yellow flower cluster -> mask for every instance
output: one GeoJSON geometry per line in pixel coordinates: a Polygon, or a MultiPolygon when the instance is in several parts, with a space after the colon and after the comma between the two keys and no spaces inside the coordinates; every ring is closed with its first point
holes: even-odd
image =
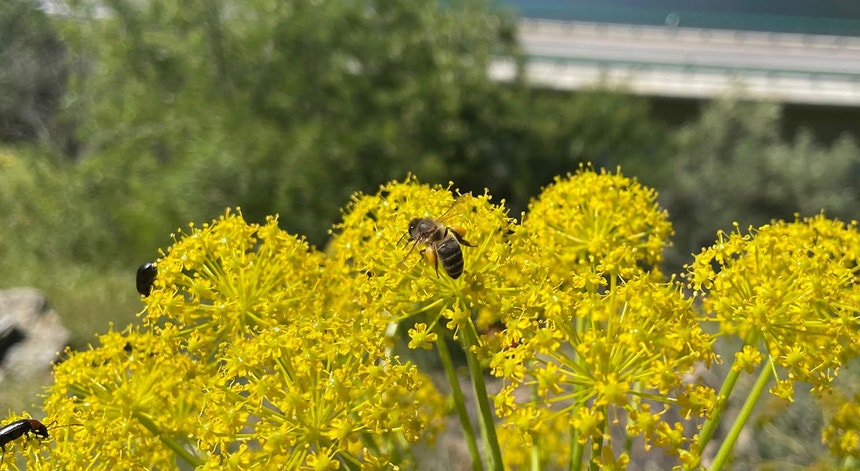
{"type": "MultiPolygon", "coordinates": [[[[139,327],[105,333],[89,351],[74,352],[54,370],[56,380],[44,405],[50,419],[68,427],[53,429],[54,447],[26,447],[27,469],[351,469],[410,469],[418,466],[410,445],[438,434],[449,405],[417,365],[398,356],[398,346],[438,352],[474,467],[624,469],[653,448],[669,454],[676,468],[700,469],[703,449],[715,432],[739,374],[761,371],[753,391],[713,461],[712,470],[721,469],[755,401],[774,375],[779,375],[773,393],[790,398],[793,381],[802,380],[823,391],[844,362],[858,355],[860,238],[856,227],[818,217],[791,223],[774,223],[749,234],[720,234],[718,242],[698,255],[686,274],[686,284],[659,271],[672,228],[653,191],[624,175],[583,167],[576,174],[556,179],[531,205],[521,224],[509,218],[503,202],[493,203],[489,194],[462,194],[451,186],[423,185],[412,176],[382,186],[375,194],[357,194],[347,206],[324,252],[279,229],[277,217],[249,225],[239,212],[229,211],[213,222],[181,232],[157,263],[157,276],[139,327]],[[715,362],[714,340],[732,334],[743,340],[719,393],[698,376],[715,362]],[[465,360],[476,410],[469,411],[449,345],[458,345],[465,360]],[[497,394],[488,395],[487,371],[502,384],[497,394]],[[720,325],[716,336],[702,327],[710,321],[720,325]],[[481,432],[472,429],[475,415],[481,432]]],[[[840,410],[825,437],[838,455],[856,454],[855,408],[840,410]]]]}
{"type": "Polygon", "coordinates": [[[539,198],[531,204],[522,228],[539,247],[539,254],[555,282],[562,281],[578,283],[593,292],[593,283],[604,285],[604,274],[629,278],[645,273],[660,276],[659,266],[662,261],[663,251],[673,233],[666,211],[658,207],[656,192],[619,173],[612,174],[602,170],[598,173],[582,165],[575,177],[556,177],[555,183],[544,189],[539,198]]]}
{"type": "Polygon", "coordinates": [[[280,230],[274,217],[263,225],[247,224],[240,214],[229,211],[218,220],[180,235],[160,261],[154,290],[146,300],[143,328],[101,335],[98,347],[73,354],[55,369],[56,382],[44,406],[59,423],[78,423],[45,459],[27,464],[29,469],[176,469],[178,459],[201,469],[392,469],[410,464],[409,444],[432,436],[441,425],[444,400],[416,366],[391,354],[389,341],[382,334],[389,320],[384,312],[355,309],[356,287],[368,278],[353,278],[303,241],[280,230]]]}
{"type": "MultiPolygon", "coordinates": [[[[829,425],[823,430],[823,442],[828,445],[833,455],[842,458],[853,459],[856,465],[856,460],[860,459],[860,393],[854,396],[853,401],[847,401],[842,404],[833,416],[829,425]]],[[[846,465],[845,469],[849,469],[846,465]]]]}
{"type": "MultiPolygon", "coordinates": [[[[670,407],[685,420],[706,417],[715,397],[712,389],[683,381],[697,364],[709,365],[713,358],[711,337],[702,331],[696,314],[675,279],[663,279],[658,266],[672,230],[665,213],[656,205],[656,193],[619,174],[598,173],[584,167],[574,176],[556,179],[531,206],[526,220],[515,235],[514,251],[526,253],[543,268],[546,278],[540,285],[529,287],[529,300],[506,319],[507,328],[489,362],[492,372],[507,382],[496,398],[497,411],[505,418],[506,437],[519,430],[521,442],[531,443],[557,436],[559,419],[566,424],[569,435],[564,456],[581,456],[589,443],[592,455],[586,459],[608,469],[624,469],[632,449],[614,449],[609,435],[616,428],[629,437],[642,436],[644,447],[661,446],[685,460],[695,460],[696,448],[685,435],[675,436],[679,423],[670,419],[670,407]]],[[[507,447],[512,463],[524,459],[515,455],[523,448],[507,447]]],[[[554,447],[542,460],[551,461],[560,451],[554,447]]],[[[547,450],[547,442],[537,449],[547,450]]]]}
{"type": "Polygon", "coordinates": [[[751,371],[763,358],[754,352],[766,353],[769,368],[780,367],[786,372],[771,390],[774,395],[791,400],[795,380],[810,383],[815,391],[828,389],[840,366],[860,353],[860,283],[860,234],[855,223],[848,225],[819,216],[789,223],[775,222],[744,235],[738,231],[718,234],[717,243],[698,254],[687,275],[692,288],[703,295],[703,307],[719,323],[721,335],[738,336],[746,345],[735,368],[751,371]]]}
{"type": "Polygon", "coordinates": [[[814,392],[829,391],[839,368],[860,353],[860,239],[856,221],[846,224],[818,216],[788,223],[779,221],[742,235],[738,229],[728,234],[720,232],[715,244],[698,254],[686,273],[690,288],[702,298],[702,305],[710,319],[719,324],[719,337],[738,337],[742,344],[719,393],[718,407],[703,427],[698,444],[703,448],[712,437],[740,374],[758,372],[758,378],[746,397],[737,418],[721,444],[711,464],[711,469],[720,470],[728,461],[734,444],[758,400],[775,377],[777,382],[769,388],[770,393],[787,401],[793,401],[795,383],[801,381],[810,384],[814,392]]]}
{"type": "MultiPolygon", "coordinates": [[[[449,187],[420,185],[413,176],[403,182],[394,182],[383,187],[374,195],[356,195],[346,209],[343,222],[335,226],[327,254],[347,273],[367,278],[360,288],[355,300],[359,309],[375,306],[395,315],[395,323],[424,312],[436,314],[430,322],[413,330],[418,339],[413,339],[418,346],[425,346],[429,338],[424,332],[432,332],[439,322],[456,334],[462,328],[475,329],[470,313],[480,311],[479,327],[485,328],[501,317],[500,310],[512,292],[521,291],[522,284],[511,284],[508,274],[521,271],[512,258],[508,238],[515,226],[502,205],[492,205],[490,195],[453,195],[449,187]],[[414,219],[430,219],[445,227],[458,231],[471,246],[459,244],[465,270],[461,278],[453,279],[445,274],[445,265],[430,247],[419,246],[409,240],[408,228],[414,219]]],[[[518,277],[517,282],[526,281],[518,277]]]]}

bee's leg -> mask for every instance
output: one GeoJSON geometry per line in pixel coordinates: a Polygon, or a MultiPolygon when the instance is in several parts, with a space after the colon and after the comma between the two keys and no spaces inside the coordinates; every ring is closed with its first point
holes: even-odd
{"type": "Polygon", "coordinates": [[[435,269],[437,277],[439,276],[438,267],[438,258],[433,248],[428,246],[425,250],[425,256],[428,260],[434,264],[435,269]]]}
{"type": "Polygon", "coordinates": [[[404,258],[408,258],[409,254],[410,256],[411,254],[417,245],[417,241],[416,243],[413,243],[409,250],[404,258]]]}
{"type": "Polygon", "coordinates": [[[448,230],[457,240],[460,244],[471,247],[474,247],[475,245],[470,243],[464,239],[466,232],[465,228],[459,227],[449,227],[448,230]]]}

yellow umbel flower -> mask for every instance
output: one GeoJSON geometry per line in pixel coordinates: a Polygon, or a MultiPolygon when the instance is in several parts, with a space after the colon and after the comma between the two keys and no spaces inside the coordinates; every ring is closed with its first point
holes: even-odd
{"type": "Polygon", "coordinates": [[[55,441],[56,445],[44,461],[28,462],[28,469],[127,469],[174,468],[179,449],[188,461],[199,464],[203,459],[200,453],[189,451],[195,448],[194,436],[200,432],[199,415],[204,408],[205,396],[200,392],[219,386],[208,365],[194,361],[190,356],[178,353],[180,341],[175,330],[168,327],[158,333],[129,329],[123,332],[110,332],[99,337],[100,346],[72,354],[55,368],[55,381],[43,408],[60,424],[73,424],[64,439],[55,441]]]}
{"type": "MultiPolygon", "coordinates": [[[[715,397],[712,389],[683,382],[683,378],[694,371],[696,365],[708,366],[713,359],[712,338],[701,329],[698,317],[677,281],[664,279],[658,267],[672,231],[665,212],[656,205],[656,193],[619,174],[599,173],[583,166],[575,176],[557,180],[531,204],[528,216],[512,237],[512,252],[527,255],[544,269],[532,273],[544,276],[505,320],[507,327],[495,351],[488,352],[492,374],[505,378],[507,384],[496,397],[497,412],[506,419],[507,432],[518,430],[528,443],[552,433],[559,416],[569,424],[570,443],[581,449],[562,452],[580,460],[623,469],[629,461],[629,450],[611,447],[611,428],[623,427],[628,436],[642,436],[645,449],[655,445],[666,447],[669,453],[697,452],[688,436],[684,440],[666,441],[664,430],[675,430],[680,424],[668,421],[666,411],[673,406],[684,419],[695,421],[707,416],[715,397]],[[662,403],[661,412],[654,414],[646,412],[662,403]]],[[[553,456],[542,447],[543,462],[553,456]]]]}
{"type": "MultiPolygon", "coordinates": [[[[460,194],[449,187],[422,185],[412,176],[402,182],[392,182],[381,187],[375,195],[356,194],[344,214],[342,223],[335,226],[328,253],[333,262],[356,278],[366,279],[351,292],[352,308],[391,317],[392,324],[404,322],[417,323],[409,330],[411,348],[429,348],[434,341],[446,368],[462,423],[467,418],[463,399],[445,343],[447,337],[459,341],[465,353],[482,420],[483,433],[488,436],[490,467],[500,465],[501,456],[495,436],[491,410],[477,353],[481,347],[478,334],[508,315],[529,290],[523,288],[536,281],[530,274],[535,269],[512,255],[509,238],[515,231],[515,222],[508,217],[503,201],[498,205],[493,204],[489,195],[460,194]],[[425,230],[436,234],[425,241],[420,235],[425,230]],[[440,249],[441,241],[447,241],[448,249],[440,249]]],[[[467,432],[466,437],[473,460],[479,460],[475,434],[467,432]]]]}
{"type": "Polygon", "coordinates": [[[672,232],[667,213],[658,206],[655,191],[620,173],[596,172],[589,166],[582,166],[575,175],[563,178],[557,177],[553,184],[544,189],[540,196],[530,204],[529,211],[522,228],[537,247],[554,280],[577,284],[594,291],[596,285],[606,283],[602,276],[609,275],[630,278],[646,271],[658,275],[664,249],[669,243],[672,232]]]}
{"type": "Polygon", "coordinates": [[[851,458],[855,460],[860,459],[860,394],[856,394],[852,400],[845,401],[838,409],[823,432],[823,441],[830,449],[833,455],[840,458],[851,458]]]}
{"type": "Polygon", "coordinates": [[[297,312],[306,312],[308,305],[320,300],[316,288],[322,279],[323,255],[311,249],[305,240],[279,230],[277,217],[268,217],[265,225],[247,224],[241,215],[229,211],[213,223],[197,228],[192,224],[189,232],[174,235],[175,242],[159,261],[155,289],[146,300],[145,319],[153,326],[166,319],[186,329],[199,330],[213,343],[208,348],[214,349],[223,340],[255,330],[291,322],[297,312]]]}
{"type": "MultiPolygon", "coordinates": [[[[59,363],[44,406],[53,439],[37,447],[7,428],[2,439],[32,469],[300,469],[304,470],[417,469],[412,444],[435,437],[445,421],[450,399],[474,467],[626,469],[652,448],[660,448],[682,469],[701,469],[702,453],[720,425],[739,375],[757,371],[759,376],[708,466],[720,471],[761,395],[777,376],[772,393],[790,399],[794,380],[809,381],[817,391],[826,390],[841,366],[859,353],[860,241],[856,223],[844,224],[820,216],[791,223],[774,223],[747,234],[724,233],[688,267],[686,286],[658,269],[672,229],[653,191],[622,175],[583,167],[574,175],[556,179],[532,204],[521,225],[508,217],[503,201],[494,203],[489,194],[462,194],[448,186],[420,184],[414,176],[383,185],[374,195],[355,194],[324,253],[280,229],[275,215],[258,224],[246,222],[239,210],[230,210],[213,222],[180,230],[157,263],[157,275],[139,326],[101,335],[95,345],[59,363]],[[718,392],[699,378],[716,360],[711,344],[719,337],[738,336],[742,340],[718,392]],[[400,347],[436,352],[450,386],[450,398],[443,397],[400,347]],[[455,341],[466,363],[475,410],[469,410],[452,349],[455,341]],[[503,383],[491,399],[484,377],[488,371],[503,383]],[[711,321],[718,337],[702,328],[711,321]]],[[[824,438],[837,456],[856,457],[859,439],[854,403],[839,408],[824,438]]]]}
{"type": "Polygon", "coordinates": [[[694,371],[696,365],[708,366],[713,359],[712,338],[702,331],[695,313],[676,282],[658,283],[647,277],[634,279],[603,294],[588,294],[580,296],[570,304],[546,311],[560,313],[532,321],[532,329],[519,329],[519,342],[498,351],[489,362],[493,373],[506,379],[508,384],[496,398],[499,414],[513,418],[508,427],[515,426],[528,435],[539,436],[549,433],[554,415],[516,413],[517,409],[551,408],[555,413],[568,416],[582,446],[589,440],[599,445],[609,433],[606,417],[626,416],[627,434],[643,436],[645,447],[663,444],[676,453],[691,443],[658,440],[660,428],[655,425],[640,424],[640,420],[661,422],[663,413],[655,415],[641,413],[652,402],[674,407],[686,420],[696,420],[707,416],[715,398],[712,388],[684,383],[683,378],[694,371]],[[533,394],[523,394],[524,387],[533,394]]]}
{"type": "MultiPolygon", "coordinates": [[[[712,470],[720,470],[729,461],[732,449],[756,403],[775,377],[777,382],[769,389],[770,393],[787,401],[793,401],[795,381],[810,383],[814,392],[828,391],[840,367],[860,352],[858,307],[860,303],[860,235],[855,221],[848,225],[819,216],[789,223],[779,221],[742,235],[738,229],[729,234],[719,233],[717,243],[697,255],[687,274],[689,285],[702,299],[703,308],[719,325],[719,335],[741,338],[742,345],[720,391],[718,406],[703,427],[697,444],[703,449],[713,436],[739,376],[744,371],[752,372],[760,362],[758,378],[744,400],[744,404],[711,463],[712,470]]],[[[694,469],[700,464],[694,460],[685,463],[685,469],[694,469]]]]}
{"type": "MultiPolygon", "coordinates": [[[[703,299],[703,307],[719,323],[721,335],[736,335],[749,346],[758,348],[767,353],[770,365],[783,367],[787,373],[771,391],[787,399],[792,397],[792,384],[796,381],[808,382],[817,390],[828,389],[840,366],[860,352],[860,320],[858,298],[860,275],[860,236],[855,222],[848,225],[819,216],[789,223],[776,222],[744,235],[737,231],[728,234],[720,233],[716,244],[698,254],[688,273],[691,288],[699,291],[703,299]]],[[[758,361],[743,360],[743,369],[751,368],[758,361]]],[[[742,358],[751,358],[748,351],[742,358]]]]}
{"type": "Polygon", "coordinates": [[[55,370],[55,381],[44,407],[59,423],[76,424],[44,461],[35,455],[28,469],[176,469],[178,460],[202,469],[338,469],[368,466],[374,469],[396,469],[391,457],[399,456],[397,464],[409,464],[404,448],[439,429],[443,399],[416,366],[391,355],[389,341],[381,333],[390,319],[380,311],[353,309],[355,295],[368,280],[364,275],[352,277],[301,240],[278,229],[274,216],[263,225],[247,224],[239,213],[229,211],[216,221],[181,235],[158,263],[156,286],[147,302],[144,327],[101,335],[99,346],[73,354],[55,370]]]}
{"type": "MultiPolygon", "coordinates": [[[[512,287],[504,275],[511,269],[510,248],[506,238],[513,231],[514,225],[503,205],[493,205],[489,195],[461,195],[449,188],[419,184],[413,176],[402,182],[392,182],[383,186],[376,195],[356,194],[344,214],[342,222],[336,226],[327,253],[342,266],[368,279],[355,299],[361,306],[390,312],[400,319],[429,310],[437,314],[448,307],[446,324],[456,331],[471,314],[489,305],[500,306],[506,297],[521,286],[512,287]],[[416,219],[429,219],[439,224],[443,233],[447,230],[448,238],[454,237],[450,231],[458,231],[458,235],[472,246],[457,243],[463,262],[463,274],[455,279],[446,274],[444,264],[434,253],[432,245],[409,242],[409,224],[416,219]]],[[[498,309],[493,309],[494,315],[484,319],[485,325],[499,319],[498,309]]],[[[436,322],[431,321],[427,330],[432,331],[436,322]]]]}

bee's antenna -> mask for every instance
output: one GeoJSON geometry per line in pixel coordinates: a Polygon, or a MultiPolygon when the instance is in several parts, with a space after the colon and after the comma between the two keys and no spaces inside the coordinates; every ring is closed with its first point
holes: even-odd
{"type": "Polygon", "coordinates": [[[65,427],[80,426],[84,426],[84,424],[75,423],[71,423],[62,425],[55,425],[57,422],[57,420],[53,420],[47,427],[48,428],[56,428],[65,427]]]}

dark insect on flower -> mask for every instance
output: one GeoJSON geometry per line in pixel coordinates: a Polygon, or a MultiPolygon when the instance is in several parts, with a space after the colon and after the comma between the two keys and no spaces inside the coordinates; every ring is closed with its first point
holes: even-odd
{"type": "Polygon", "coordinates": [[[34,419],[22,419],[0,427],[0,449],[2,449],[3,455],[0,459],[0,464],[5,456],[6,450],[5,445],[14,440],[26,435],[28,439],[31,434],[47,440],[49,436],[47,427],[39,421],[34,419]]]}
{"type": "Polygon", "coordinates": [[[136,287],[138,292],[145,297],[150,295],[157,273],[156,263],[148,262],[143,264],[138,268],[136,278],[136,287]]]}
{"type": "Polygon", "coordinates": [[[461,246],[475,247],[464,239],[465,230],[461,228],[448,226],[441,222],[456,204],[464,199],[460,197],[439,219],[425,218],[415,218],[410,221],[407,231],[408,241],[413,243],[407,256],[414,250],[415,246],[419,244],[425,245],[425,255],[434,265],[438,277],[438,267],[440,259],[445,272],[453,279],[457,279],[463,272],[464,261],[461,246]]]}
{"type": "MultiPolygon", "coordinates": [[[[0,456],[0,463],[1,465],[6,453],[5,445],[23,436],[28,439],[32,436],[36,436],[40,439],[49,439],[48,427],[36,419],[29,418],[15,421],[0,427],[0,450],[2,450],[2,456],[0,456]]],[[[70,424],[53,427],[60,427],[83,426],[82,424],[70,424]]],[[[57,421],[53,421],[49,426],[54,426],[57,421]]]]}

